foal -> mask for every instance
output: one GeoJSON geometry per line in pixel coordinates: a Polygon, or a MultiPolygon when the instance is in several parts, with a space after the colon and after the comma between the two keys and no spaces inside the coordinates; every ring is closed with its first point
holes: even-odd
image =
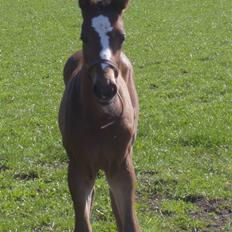
{"type": "Polygon", "coordinates": [[[93,195],[93,187],[97,173],[100,169],[104,171],[110,187],[110,194],[112,207],[116,220],[119,232],[140,232],[134,207],[136,178],[132,161],[132,148],[136,135],[138,116],[138,100],[133,77],[133,71],[131,63],[121,50],[125,35],[122,19],[122,12],[127,6],[129,0],[79,0],[79,5],[82,11],[83,21],[81,36],[84,48],[69,58],[64,68],[64,81],[66,86],[59,113],[59,125],[63,140],[64,147],[69,157],[68,178],[69,187],[74,205],[75,213],[75,232],[91,232],[90,217],[93,195]]]}

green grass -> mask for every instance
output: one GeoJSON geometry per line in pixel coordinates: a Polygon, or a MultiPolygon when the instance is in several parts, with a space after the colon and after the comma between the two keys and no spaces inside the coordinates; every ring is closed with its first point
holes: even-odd
{"type": "MultiPolygon", "coordinates": [[[[144,232],[203,231],[232,231],[232,95],[232,20],[232,0],[165,0],[133,0],[124,18],[127,34],[127,38],[124,49],[134,64],[138,92],[140,100],[140,120],[138,137],[134,150],[134,161],[138,178],[137,199],[137,210],[141,226],[144,232]]],[[[66,177],[67,158],[62,147],[61,140],[57,125],[57,113],[63,90],[62,70],[64,63],[68,56],[81,47],[79,37],[81,22],[80,12],[75,1],[54,0],[46,1],[25,1],[0,0],[0,63],[1,67],[0,78],[0,106],[0,231],[71,231],[73,227],[73,213],[71,201],[67,186],[66,177]]],[[[97,180],[93,219],[93,230],[104,232],[115,231],[115,225],[110,206],[107,186],[102,173],[97,180]]]]}

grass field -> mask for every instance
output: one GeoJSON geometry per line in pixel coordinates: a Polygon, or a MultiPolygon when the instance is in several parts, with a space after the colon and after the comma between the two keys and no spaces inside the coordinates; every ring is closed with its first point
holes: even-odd
{"type": "MultiPolygon", "coordinates": [[[[127,35],[126,43],[124,49],[134,64],[138,94],[140,98],[140,120],[138,137],[134,150],[134,161],[138,178],[137,199],[137,210],[140,223],[144,232],[171,232],[188,231],[197,232],[232,231],[232,0],[133,0],[124,18],[127,35]]],[[[66,179],[67,158],[61,144],[61,138],[57,125],[57,113],[63,90],[62,71],[64,63],[68,56],[81,47],[79,37],[81,22],[80,12],[75,1],[54,0],[28,1],[0,0],[0,68],[0,139],[0,232],[13,231],[59,231],[73,231],[73,210],[66,179]]],[[[96,196],[92,221],[93,231],[106,232],[115,231],[115,223],[111,212],[107,186],[103,175],[100,172],[96,184],[96,196]]]]}

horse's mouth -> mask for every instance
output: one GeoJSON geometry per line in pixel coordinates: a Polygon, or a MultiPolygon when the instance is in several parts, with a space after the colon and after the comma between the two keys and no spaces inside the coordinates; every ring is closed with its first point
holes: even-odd
{"type": "Polygon", "coordinates": [[[117,94],[117,87],[115,83],[111,82],[106,84],[102,84],[101,82],[97,82],[93,87],[93,93],[95,96],[99,104],[103,105],[107,105],[111,104],[117,94]]]}
{"type": "Polygon", "coordinates": [[[115,97],[108,99],[110,98],[103,97],[102,98],[98,98],[97,100],[99,104],[105,106],[109,105],[113,102],[114,98],[115,97]]]}
{"type": "Polygon", "coordinates": [[[96,99],[98,103],[99,104],[103,106],[106,106],[112,104],[114,102],[115,98],[117,95],[117,90],[114,90],[116,91],[112,93],[106,92],[106,94],[105,94],[101,92],[100,92],[97,94],[95,94],[96,99]]]}

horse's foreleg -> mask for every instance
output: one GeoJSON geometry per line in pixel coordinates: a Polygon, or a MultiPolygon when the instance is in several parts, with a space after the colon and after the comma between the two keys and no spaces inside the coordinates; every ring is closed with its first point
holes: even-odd
{"type": "Polygon", "coordinates": [[[135,185],[136,179],[132,162],[129,156],[128,159],[118,168],[112,174],[107,176],[111,191],[113,195],[115,206],[117,210],[115,214],[118,223],[119,231],[122,232],[141,232],[138,224],[134,206],[135,196],[135,185]],[[120,222],[119,223],[119,218],[120,218],[120,222]]]}
{"type": "Polygon", "coordinates": [[[90,223],[90,218],[92,202],[93,194],[93,187],[95,179],[95,172],[94,175],[85,172],[86,169],[81,168],[70,162],[68,170],[68,179],[69,187],[71,194],[74,206],[75,214],[75,232],[90,232],[92,231],[90,223]]]}
{"type": "Polygon", "coordinates": [[[108,192],[110,192],[111,204],[112,208],[116,221],[117,227],[119,232],[122,232],[122,228],[123,229],[121,220],[119,211],[117,207],[116,200],[115,202],[114,196],[111,190],[108,192]]]}

